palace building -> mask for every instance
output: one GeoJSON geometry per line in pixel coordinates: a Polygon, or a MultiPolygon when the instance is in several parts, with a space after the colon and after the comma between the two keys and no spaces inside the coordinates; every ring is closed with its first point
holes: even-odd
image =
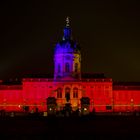
{"type": "MultiPolygon", "coordinates": [[[[51,98],[56,100],[56,104],[55,109],[58,110],[62,110],[69,103],[73,111],[79,109],[81,109],[82,105],[82,99],[89,99],[89,104],[84,110],[99,112],[125,112],[140,111],[140,83],[128,82],[116,82],[111,79],[113,78],[107,78],[102,74],[83,74],[81,71],[81,61],[82,57],[80,48],[77,42],[73,41],[71,37],[71,30],[68,17],[66,21],[66,25],[64,28],[63,37],[61,41],[56,44],[54,51],[54,74],[51,78],[49,77],[30,77],[32,78],[27,77],[22,79],[20,84],[14,83],[5,84],[2,80],[0,83],[0,110],[11,111],[25,111],[27,107],[29,111],[35,111],[36,108],[40,112],[44,112],[48,110],[47,104],[47,99],[51,98]]],[[[50,110],[53,108],[49,108],[50,110]]]]}

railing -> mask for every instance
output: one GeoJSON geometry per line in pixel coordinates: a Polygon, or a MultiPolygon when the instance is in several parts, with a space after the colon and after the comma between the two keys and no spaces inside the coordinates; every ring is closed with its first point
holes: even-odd
{"type": "MultiPolygon", "coordinates": [[[[140,107],[140,105],[138,104],[135,105],[123,104],[124,105],[120,104],[122,105],[118,104],[112,105],[111,103],[110,105],[102,104],[103,105],[95,104],[97,105],[93,104],[94,105],[90,104],[90,106],[96,107],[101,106],[112,106],[112,107],[116,106],[120,106],[121,108],[121,106],[134,107],[140,107]]],[[[18,105],[22,106],[26,106],[24,105],[29,106],[46,106],[46,104],[40,104],[42,103],[38,104],[34,105],[36,104],[14,104],[2,103],[4,104],[0,104],[0,106],[20,106],[18,105]]]]}
{"type": "Polygon", "coordinates": [[[66,80],[60,79],[62,80],[56,80],[58,79],[54,80],[53,78],[25,78],[21,81],[26,82],[50,82],[48,81],[53,82],[71,82],[69,81],[74,82],[112,82],[112,79],[110,78],[104,78],[100,79],[102,78],[99,79],[95,78],[96,79],[92,78],[91,79],[87,78],[79,79],[70,80],[66,80]]]}
{"type": "Polygon", "coordinates": [[[10,90],[8,89],[13,90],[18,90],[16,89],[21,90],[22,90],[22,85],[0,85],[0,90],[10,90]]]}

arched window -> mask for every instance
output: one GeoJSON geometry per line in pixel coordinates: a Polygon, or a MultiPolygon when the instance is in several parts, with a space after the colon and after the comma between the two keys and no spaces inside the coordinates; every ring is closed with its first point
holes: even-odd
{"type": "Polygon", "coordinates": [[[66,63],[65,66],[65,72],[69,72],[70,70],[70,68],[69,63],[66,63]]]}
{"type": "Polygon", "coordinates": [[[75,63],[75,72],[78,72],[78,63],[75,63]]]}
{"type": "Polygon", "coordinates": [[[58,65],[58,73],[62,72],[61,71],[61,68],[59,63],[58,65]]]}
{"type": "Polygon", "coordinates": [[[73,98],[78,98],[78,88],[75,87],[73,90],[73,98]]]}
{"type": "Polygon", "coordinates": [[[70,88],[68,86],[65,90],[65,97],[67,101],[67,103],[70,99],[70,88]]]}
{"type": "Polygon", "coordinates": [[[63,89],[59,88],[57,90],[57,98],[62,98],[62,90],[63,89]]]}

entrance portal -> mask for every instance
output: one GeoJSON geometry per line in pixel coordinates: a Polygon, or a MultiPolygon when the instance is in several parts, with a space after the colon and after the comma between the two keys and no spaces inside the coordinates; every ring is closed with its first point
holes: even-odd
{"type": "Polygon", "coordinates": [[[65,97],[67,102],[69,102],[70,98],[70,88],[66,88],[65,91],[65,97]]]}

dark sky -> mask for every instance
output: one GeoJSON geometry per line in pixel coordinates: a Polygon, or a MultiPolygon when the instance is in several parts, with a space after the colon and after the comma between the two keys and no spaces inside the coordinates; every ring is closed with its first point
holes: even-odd
{"type": "Polygon", "coordinates": [[[96,73],[100,72],[104,72],[106,76],[113,78],[114,80],[129,81],[140,81],[140,10],[140,4],[135,0],[127,1],[129,0],[76,0],[64,1],[58,0],[30,1],[26,2],[21,0],[16,1],[12,0],[11,2],[6,0],[0,3],[0,79],[3,79],[17,77],[21,77],[25,74],[35,73],[42,74],[53,72],[53,48],[57,41],[61,40],[63,35],[63,28],[65,24],[65,19],[68,15],[71,20],[71,26],[74,39],[78,41],[82,49],[82,72],[92,72],[96,73]]]}

